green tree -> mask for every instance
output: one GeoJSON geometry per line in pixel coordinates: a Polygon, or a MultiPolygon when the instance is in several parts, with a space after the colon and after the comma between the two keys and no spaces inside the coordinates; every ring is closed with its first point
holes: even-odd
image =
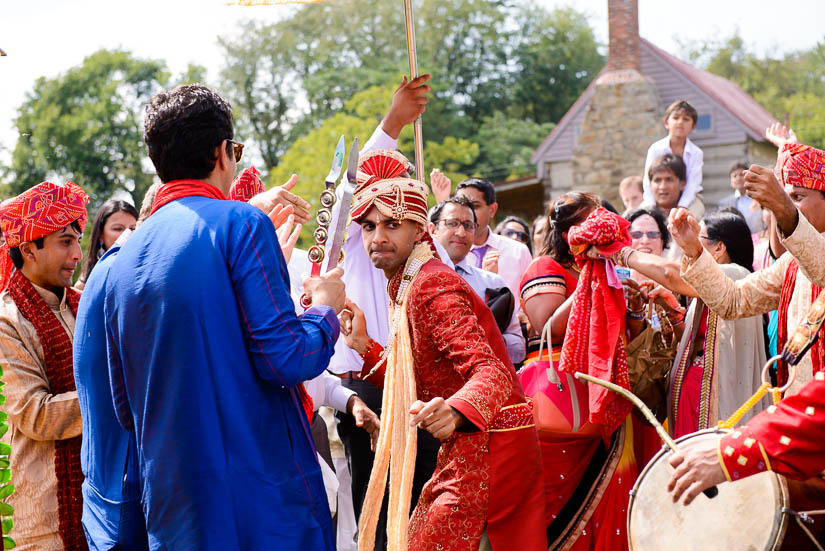
{"type": "Polygon", "coordinates": [[[163,88],[169,77],[162,61],[136,59],[128,52],[102,50],[86,58],[83,63],[54,78],[40,78],[19,109],[16,124],[20,136],[12,155],[10,193],[17,194],[47,178],[68,179],[82,186],[92,198],[92,210],[119,190],[129,192],[138,206],[145,191],[152,184],[154,171],[148,169],[142,134],[142,115],[144,107],[152,95],[163,88]]]}
{"type": "MultiPolygon", "coordinates": [[[[571,9],[549,11],[523,0],[423,0],[416,2],[417,49],[420,73],[433,73],[432,90],[424,125],[425,141],[442,145],[447,137],[473,142],[485,120],[500,111],[510,118],[539,122],[558,121],[605,62],[585,16],[571,9]]],[[[344,109],[348,100],[371,86],[384,86],[394,82],[394,75],[409,72],[402,5],[391,2],[374,2],[365,7],[364,0],[340,0],[304,6],[291,11],[282,21],[270,25],[249,21],[241,34],[221,40],[226,60],[221,86],[238,110],[238,123],[258,145],[267,166],[271,169],[286,161],[285,152],[299,139],[344,109]]],[[[479,154],[475,163],[490,162],[479,154]]]]}
{"type": "Polygon", "coordinates": [[[800,140],[816,147],[825,147],[825,65],[825,41],[807,50],[760,54],[749,48],[737,31],[729,37],[714,41],[682,43],[683,55],[695,64],[713,73],[733,81],[749,94],[779,120],[783,121],[786,113],[800,140]]]}
{"type": "MultiPolygon", "coordinates": [[[[270,172],[269,185],[281,185],[294,173],[298,174],[299,180],[293,191],[308,200],[316,211],[319,206],[319,194],[324,188],[323,184],[338,140],[342,134],[346,136],[347,148],[351,146],[354,137],[358,137],[361,147],[366,143],[390,106],[396,85],[372,86],[354,95],[339,112],[328,118],[316,129],[297,139],[282,157],[282,162],[270,172]]],[[[466,140],[449,137],[442,143],[430,141],[425,144],[425,163],[429,170],[436,165],[456,181],[471,173],[466,169],[474,164],[479,152],[479,145],[466,140]]],[[[402,132],[398,142],[399,149],[411,159],[415,156],[412,127],[407,127],[402,132]]],[[[298,245],[306,247],[311,241],[315,223],[313,219],[302,232],[298,245]]],[[[425,181],[430,181],[425,173],[425,181]]]]}
{"type": "Polygon", "coordinates": [[[598,44],[585,16],[571,8],[563,8],[547,11],[526,5],[518,10],[516,17],[518,32],[513,35],[513,50],[510,57],[516,68],[512,76],[513,98],[509,110],[510,116],[528,119],[538,123],[558,122],[605,64],[605,59],[598,51],[598,44]]]}
{"type": "Polygon", "coordinates": [[[530,120],[515,118],[508,118],[503,112],[496,112],[492,116],[485,118],[477,134],[477,139],[481,149],[480,165],[474,168],[493,181],[527,176],[535,173],[535,167],[529,159],[538,146],[555,127],[555,123],[537,123],[530,120]]]}

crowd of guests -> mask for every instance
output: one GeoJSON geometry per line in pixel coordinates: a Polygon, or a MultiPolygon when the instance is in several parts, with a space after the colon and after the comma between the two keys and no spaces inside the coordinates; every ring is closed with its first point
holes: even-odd
{"type": "MultiPolygon", "coordinates": [[[[244,147],[232,139],[231,115],[221,99],[197,88],[184,91],[209,104],[225,126],[214,154],[180,164],[188,134],[173,130],[177,123],[194,133],[201,123],[183,120],[186,108],[160,93],[147,109],[146,143],[161,180],[177,184],[152,186],[140,211],[121,199],[104,202],[93,219],[88,251],[80,251],[87,199],[81,188],[44,183],[0,205],[0,225],[5,239],[0,302],[0,362],[3,366],[14,481],[15,537],[21,549],[126,549],[287,548],[355,550],[365,515],[374,549],[384,549],[397,526],[389,499],[369,501],[373,464],[386,466],[378,450],[385,388],[371,377],[389,338],[388,285],[368,244],[380,224],[360,213],[350,226],[342,268],[312,279],[307,253],[294,247],[303,222],[309,218],[309,203],[289,191],[295,182],[266,192],[253,167],[234,177],[244,147]],[[273,469],[271,457],[280,457],[275,470],[296,473],[293,479],[260,477],[273,469]],[[276,399],[256,385],[259,378],[285,392],[276,399]],[[234,207],[219,212],[210,199],[237,199],[234,207]],[[306,418],[285,413],[289,399],[299,403],[306,418]],[[308,430],[315,448],[296,444],[308,430]],[[304,313],[300,297],[310,295],[313,305],[304,313]],[[72,278],[85,256],[78,281],[72,278]]],[[[635,479],[662,443],[642,416],[613,408],[597,423],[587,388],[564,372],[580,341],[608,351],[611,376],[639,395],[675,437],[710,427],[731,415],[762,383],[761,367],[784,345],[790,327],[800,319],[823,275],[812,267],[821,261],[795,253],[803,270],[789,283],[785,250],[795,252],[825,229],[825,198],[787,180],[788,196],[770,169],[739,162],[730,169],[732,195],[707,212],[702,195],[702,151],[689,138],[699,115],[687,101],[677,101],[665,111],[666,137],[650,146],[642,175],[629,175],[618,185],[624,213],[597,195],[575,190],[553,199],[531,224],[511,215],[492,226],[499,208],[494,184],[484,178],[467,178],[455,186],[437,169],[429,176],[436,203],[419,222],[442,263],[461,277],[493,317],[496,343],[532,404],[541,459],[538,515],[549,549],[626,549],[627,503],[635,479]],[[615,275],[621,298],[593,290],[615,275]]],[[[408,471],[410,510],[425,500],[410,528],[412,548],[430,549],[419,531],[440,506],[432,487],[450,482],[444,445],[463,426],[492,422],[454,404],[439,404],[459,420],[448,432],[441,423],[418,422],[415,462],[408,471]]],[[[365,176],[371,154],[399,163],[402,179],[413,169],[395,151],[400,130],[423,113],[426,78],[402,83],[384,120],[360,152],[365,176]]],[[[463,538],[499,549],[503,523],[488,516],[482,533],[463,538]]],[[[782,152],[797,141],[791,130],[775,124],[765,134],[782,152]]],[[[797,377],[796,390],[822,368],[816,351],[797,377]]],[[[445,527],[443,549],[471,549],[450,538],[445,527]]],[[[765,399],[748,412],[745,421],[770,405],[765,399]]],[[[781,370],[771,373],[775,383],[788,378],[781,370]]],[[[465,502],[450,504],[457,519],[465,502]]]]}

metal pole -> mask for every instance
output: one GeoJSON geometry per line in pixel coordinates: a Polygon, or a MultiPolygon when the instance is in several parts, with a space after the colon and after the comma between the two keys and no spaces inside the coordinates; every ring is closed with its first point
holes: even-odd
{"type": "MultiPolygon", "coordinates": [[[[412,0],[404,0],[407,38],[410,72],[411,79],[418,78],[418,72],[416,52],[415,31],[412,0]]],[[[416,173],[419,180],[425,182],[423,156],[423,133],[421,116],[414,123],[414,134],[415,156],[416,173]]]]}

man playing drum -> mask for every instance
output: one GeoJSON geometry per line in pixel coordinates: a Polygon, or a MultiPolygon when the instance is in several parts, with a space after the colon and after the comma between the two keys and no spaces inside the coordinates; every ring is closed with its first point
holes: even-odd
{"type": "MultiPolygon", "coordinates": [[[[825,231],[825,152],[799,144],[786,144],[781,148],[777,166],[790,197],[784,194],[772,174],[762,167],[751,167],[746,176],[748,193],[775,213],[780,231],[788,236],[784,241],[789,251],[773,265],[734,284],[707,271],[707,263],[701,263],[698,225],[689,213],[681,211],[671,217],[672,234],[688,258],[683,265],[683,277],[694,287],[705,302],[725,317],[750,315],[778,307],[787,320],[780,320],[781,346],[789,333],[805,316],[811,301],[817,297],[825,280],[825,237],[819,233],[825,231]],[[797,299],[803,292],[807,295],[804,304],[797,299]]],[[[796,479],[811,478],[825,469],[825,339],[821,336],[809,352],[810,356],[800,364],[801,388],[791,387],[791,396],[757,416],[744,426],[720,438],[715,446],[695,448],[674,454],[670,461],[675,470],[668,487],[674,501],[689,503],[704,489],[727,480],[733,481],[768,470],[796,479]]],[[[788,372],[779,368],[780,385],[788,372]]]]}

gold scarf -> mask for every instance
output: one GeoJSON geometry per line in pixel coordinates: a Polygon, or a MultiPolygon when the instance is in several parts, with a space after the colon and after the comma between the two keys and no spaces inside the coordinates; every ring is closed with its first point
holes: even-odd
{"type": "Polygon", "coordinates": [[[419,243],[413,250],[404,267],[401,284],[396,297],[390,300],[390,317],[392,321],[388,343],[384,353],[386,361],[380,432],[373,466],[359,524],[359,551],[373,551],[376,528],[385,491],[387,476],[391,457],[400,458],[400,470],[395,462],[390,473],[390,488],[387,525],[388,551],[407,551],[409,512],[417,446],[417,427],[409,425],[409,411],[417,396],[411,340],[407,312],[410,288],[421,267],[434,256],[428,243],[419,243]]]}

